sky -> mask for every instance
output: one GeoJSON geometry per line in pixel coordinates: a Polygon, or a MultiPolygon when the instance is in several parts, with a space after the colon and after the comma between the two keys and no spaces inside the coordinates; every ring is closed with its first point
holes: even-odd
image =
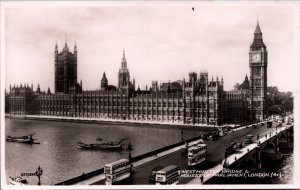
{"type": "Polygon", "coordinates": [[[295,91],[298,87],[298,73],[299,69],[295,59],[294,51],[295,35],[293,31],[293,10],[289,6],[247,5],[240,4],[227,6],[216,3],[202,5],[198,1],[191,5],[176,6],[166,3],[162,6],[149,6],[149,2],[144,2],[144,6],[126,6],[85,7],[81,6],[65,7],[41,6],[43,7],[17,6],[5,7],[5,85],[7,90],[10,84],[33,84],[35,89],[39,82],[42,90],[54,89],[54,49],[56,41],[60,52],[66,40],[70,50],[72,51],[76,40],[78,52],[78,82],[82,80],[84,90],[94,90],[99,88],[103,72],[106,72],[109,84],[117,85],[118,71],[121,65],[122,53],[124,48],[131,78],[135,77],[136,85],[143,89],[153,81],[166,82],[187,79],[189,72],[207,71],[210,79],[223,76],[225,90],[231,90],[236,83],[242,83],[246,75],[249,75],[249,48],[253,40],[253,35],[258,19],[263,35],[263,39],[268,51],[268,86],[276,86],[282,91],[295,91]]]}

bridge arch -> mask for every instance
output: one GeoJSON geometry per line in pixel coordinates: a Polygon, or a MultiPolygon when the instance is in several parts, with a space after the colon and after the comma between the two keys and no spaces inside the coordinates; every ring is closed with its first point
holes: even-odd
{"type": "Polygon", "coordinates": [[[253,172],[256,171],[257,166],[256,168],[256,162],[254,158],[252,157],[251,157],[247,159],[246,164],[246,169],[248,169],[248,170],[253,172]]]}
{"type": "Polygon", "coordinates": [[[268,142],[266,146],[262,149],[262,153],[266,153],[275,154],[276,152],[276,147],[274,143],[275,142],[268,142]]]}
{"type": "Polygon", "coordinates": [[[279,139],[287,139],[288,137],[287,138],[287,133],[282,133],[279,135],[279,139]]]}
{"type": "Polygon", "coordinates": [[[278,142],[281,143],[288,143],[288,138],[289,138],[287,133],[281,133],[278,137],[278,142]]]}

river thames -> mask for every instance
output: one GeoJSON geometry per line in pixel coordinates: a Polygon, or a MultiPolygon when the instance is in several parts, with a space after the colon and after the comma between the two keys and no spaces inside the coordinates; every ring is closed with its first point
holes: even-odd
{"type": "MultiPolygon", "coordinates": [[[[127,158],[129,153],[124,150],[120,151],[83,150],[77,148],[77,141],[88,143],[95,143],[97,137],[101,137],[105,141],[116,141],[126,137],[130,140],[126,140],[123,147],[126,148],[129,141],[133,146],[132,156],[135,156],[181,141],[181,129],[177,127],[176,128],[135,126],[126,125],[98,124],[91,124],[67,122],[40,121],[11,119],[5,118],[6,131],[6,135],[16,136],[20,136],[32,133],[36,133],[33,137],[41,144],[35,144],[31,145],[19,143],[6,142],[5,159],[6,173],[6,177],[19,175],[23,172],[35,172],[38,166],[41,166],[44,172],[41,178],[41,183],[49,185],[54,184],[79,175],[101,168],[106,164],[121,158],[127,158]]],[[[183,137],[187,139],[206,133],[200,131],[184,129],[183,137]]],[[[29,184],[38,184],[37,177],[27,177],[29,184]]]]}
{"type": "MultiPolygon", "coordinates": [[[[116,141],[123,138],[130,138],[123,143],[125,149],[130,141],[133,146],[132,156],[135,156],[181,141],[181,129],[177,127],[172,128],[160,127],[152,127],[133,125],[94,124],[66,122],[43,121],[10,119],[6,118],[5,121],[6,135],[18,136],[35,133],[34,137],[40,144],[27,145],[29,144],[5,142],[5,157],[6,177],[11,176],[17,176],[23,173],[34,173],[38,166],[42,167],[44,171],[40,181],[44,185],[51,185],[82,174],[101,168],[106,164],[119,159],[128,157],[128,154],[125,150],[119,151],[87,150],[77,149],[77,141],[88,143],[95,143],[98,136],[105,141],[116,141]]],[[[259,180],[249,180],[241,182],[247,184],[257,183],[278,184],[286,184],[293,183],[293,163],[294,157],[292,153],[280,161],[272,164],[272,171],[283,173],[281,178],[277,178],[269,179],[268,182],[259,180]]],[[[183,136],[185,140],[207,132],[193,129],[183,129],[183,136]]],[[[38,183],[37,177],[26,177],[29,183],[34,185],[38,183]]],[[[235,181],[229,180],[228,183],[231,184],[235,181]]]]}

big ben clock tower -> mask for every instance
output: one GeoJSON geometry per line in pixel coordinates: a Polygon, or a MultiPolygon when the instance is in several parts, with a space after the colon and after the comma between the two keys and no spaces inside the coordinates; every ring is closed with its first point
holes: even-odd
{"type": "Polygon", "coordinates": [[[250,47],[249,57],[250,75],[250,101],[251,99],[250,105],[253,119],[258,120],[260,121],[264,119],[266,115],[266,105],[265,103],[267,91],[267,53],[267,49],[263,41],[262,37],[262,33],[260,29],[259,23],[257,21],[257,25],[254,34],[254,39],[250,47]]]}

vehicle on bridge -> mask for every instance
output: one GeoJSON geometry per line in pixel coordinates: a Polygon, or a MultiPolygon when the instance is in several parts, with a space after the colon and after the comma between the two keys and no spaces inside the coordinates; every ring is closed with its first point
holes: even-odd
{"type": "Polygon", "coordinates": [[[276,127],[282,127],[282,123],[280,122],[276,124],[276,127]]]}
{"type": "Polygon", "coordinates": [[[157,166],[153,168],[149,177],[149,182],[151,183],[155,183],[156,179],[156,175],[157,171],[158,171],[164,168],[163,166],[157,166]]]}
{"type": "Polygon", "coordinates": [[[231,143],[226,145],[226,153],[232,153],[236,152],[238,147],[237,142],[231,142],[231,143]]]}
{"type": "Polygon", "coordinates": [[[158,171],[157,170],[156,177],[156,184],[177,184],[179,180],[180,174],[180,168],[178,166],[174,165],[170,165],[158,171]]]}
{"type": "Polygon", "coordinates": [[[132,175],[131,174],[132,164],[130,163],[128,159],[123,159],[107,164],[104,167],[104,172],[106,180],[106,185],[111,185],[128,178],[132,175]]]}
{"type": "Polygon", "coordinates": [[[214,131],[211,136],[212,141],[213,140],[217,140],[219,136],[219,131],[214,131]]]}
{"type": "Polygon", "coordinates": [[[194,166],[199,164],[205,161],[206,160],[207,152],[207,145],[205,144],[198,144],[198,145],[190,147],[188,150],[188,166],[194,166]]]}
{"type": "Polygon", "coordinates": [[[249,144],[253,143],[253,135],[247,135],[245,139],[245,144],[249,144]]]}
{"type": "Polygon", "coordinates": [[[272,127],[272,121],[268,121],[267,123],[267,127],[270,128],[272,127]]]}
{"type": "Polygon", "coordinates": [[[220,137],[224,136],[224,131],[223,127],[219,127],[218,130],[218,134],[220,137]]]}

